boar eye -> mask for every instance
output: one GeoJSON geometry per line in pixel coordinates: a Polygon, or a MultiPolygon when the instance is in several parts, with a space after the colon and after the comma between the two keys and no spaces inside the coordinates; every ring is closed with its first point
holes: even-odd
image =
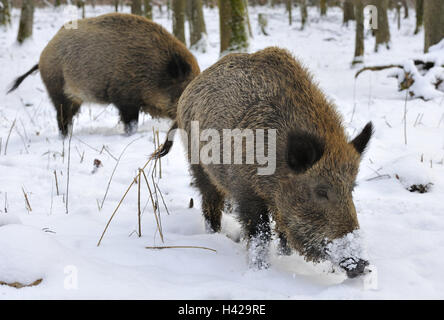
{"type": "Polygon", "coordinates": [[[326,189],[316,189],[315,191],[317,196],[320,198],[328,200],[329,199],[328,197],[328,193],[326,189]]]}

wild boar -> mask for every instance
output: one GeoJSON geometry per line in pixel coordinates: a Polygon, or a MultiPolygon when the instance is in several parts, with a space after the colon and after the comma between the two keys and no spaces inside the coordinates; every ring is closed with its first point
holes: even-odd
{"type": "Polygon", "coordinates": [[[82,102],[91,102],[103,104],[114,104],[118,109],[128,135],[136,131],[140,109],[155,117],[163,117],[175,119],[178,99],[187,85],[200,71],[196,59],[183,44],[161,26],[142,17],[129,14],[111,13],[92,18],[79,20],[62,27],[43,50],[37,65],[16,80],[9,92],[15,90],[28,75],[39,69],[43,81],[56,110],[59,130],[65,137],[74,115],[79,112],[82,102]]]}
{"type": "MultiPolygon", "coordinates": [[[[293,249],[303,255],[307,261],[329,260],[346,270],[348,276],[353,277],[362,274],[368,263],[360,247],[352,243],[360,226],[352,197],[361,157],[372,135],[373,129],[370,121],[352,141],[348,141],[340,116],[335,107],[313,81],[308,71],[285,50],[273,46],[252,54],[229,54],[195,78],[185,90],[178,102],[177,121],[171,129],[179,128],[188,150],[188,158],[195,185],[201,192],[203,215],[211,231],[216,232],[220,230],[224,199],[229,198],[237,202],[239,219],[248,243],[250,265],[255,268],[268,268],[267,249],[272,233],[270,226],[270,216],[275,222],[275,231],[279,238],[283,253],[288,253],[293,249]],[[258,148],[268,151],[268,159],[275,161],[274,171],[259,175],[259,169],[263,168],[259,162],[248,162],[248,151],[258,155],[258,148]],[[238,128],[241,136],[246,138],[237,152],[242,152],[242,164],[230,162],[232,153],[236,158],[236,146],[226,139],[225,132],[238,128]],[[200,150],[200,157],[209,154],[205,160],[193,158],[193,145],[200,150]],[[256,132],[255,143],[248,140],[247,130],[256,132]],[[207,148],[210,135],[220,147],[207,148]],[[267,130],[266,139],[259,137],[260,130],[267,130]]],[[[167,154],[173,143],[169,140],[156,155],[161,156],[167,154]]]]}

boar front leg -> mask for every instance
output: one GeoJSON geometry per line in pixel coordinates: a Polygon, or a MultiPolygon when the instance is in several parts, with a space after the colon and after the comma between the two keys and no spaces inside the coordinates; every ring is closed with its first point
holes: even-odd
{"type": "Polygon", "coordinates": [[[125,132],[127,135],[131,135],[137,132],[139,113],[139,107],[138,107],[134,105],[126,105],[124,106],[117,106],[119,110],[120,114],[121,121],[124,123],[124,128],[125,132]]]}
{"type": "Polygon", "coordinates": [[[202,209],[205,220],[206,228],[208,232],[219,232],[221,228],[221,222],[222,214],[224,203],[224,196],[216,187],[210,180],[208,176],[204,171],[200,163],[195,165],[191,165],[191,170],[194,180],[195,186],[199,189],[202,196],[202,209]]]}
{"type": "Polygon", "coordinates": [[[239,218],[248,241],[248,259],[249,267],[256,270],[265,269],[269,267],[268,257],[269,245],[271,235],[269,215],[269,210],[264,200],[259,197],[248,195],[242,195],[238,201],[239,206],[238,210],[239,212],[239,218]]]}

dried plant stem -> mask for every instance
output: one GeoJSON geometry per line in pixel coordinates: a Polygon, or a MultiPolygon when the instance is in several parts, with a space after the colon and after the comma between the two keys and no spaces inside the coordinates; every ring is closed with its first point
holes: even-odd
{"type": "MultiPolygon", "coordinates": [[[[161,159],[160,157],[158,158],[159,164],[159,179],[163,178],[162,177],[162,172],[161,159]]],[[[157,129],[156,131],[157,143],[157,147],[159,147],[160,143],[159,135],[159,131],[157,129]]],[[[157,151],[157,148],[156,149],[157,151]]]]}
{"type": "MultiPolygon", "coordinates": [[[[100,246],[102,240],[113,218],[121,205],[123,201],[126,197],[128,193],[134,184],[136,180],[135,179],[137,178],[133,178],[132,181],[119,202],[117,206],[113,212],[109,220],[106,225],[104,230],[98,242],[97,246],[100,246]]],[[[155,151],[150,157],[142,168],[141,170],[143,171],[148,165],[155,156],[158,150],[155,151]]],[[[139,173],[137,174],[140,174],[140,170],[139,173]]]]}
{"type": "Polygon", "coordinates": [[[5,148],[4,155],[8,154],[7,153],[7,149],[10,136],[13,129],[15,125],[16,121],[16,120],[15,118],[10,128],[7,138],[5,145],[5,148]]]}
{"type": "Polygon", "coordinates": [[[66,214],[68,214],[69,210],[69,188],[70,170],[70,159],[71,147],[71,143],[72,137],[73,127],[71,127],[68,145],[68,156],[67,173],[67,177],[66,196],[66,204],[65,202],[66,208],[66,214]]]}
{"type": "Polygon", "coordinates": [[[133,140],[124,147],[124,148],[117,159],[115,160],[117,161],[114,167],[111,175],[103,198],[101,203],[99,207],[100,211],[102,209],[108,193],[109,191],[110,185],[111,183],[116,170],[120,162],[120,160],[123,155],[129,146],[136,141],[142,138],[143,137],[139,137],[139,138],[133,140]]]}
{"type": "Polygon", "coordinates": [[[406,146],[407,144],[407,106],[408,94],[408,90],[406,90],[406,95],[404,109],[404,140],[406,146]]]}
{"type": "Polygon", "coordinates": [[[141,237],[141,212],[140,199],[140,195],[141,177],[140,172],[139,170],[138,179],[138,236],[141,237]]]}
{"type": "Polygon", "coordinates": [[[55,181],[56,185],[56,191],[58,197],[59,195],[59,191],[58,182],[56,170],[54,170],[55,181]]]}
{"type": "Polygon", "coordinates": [[[157,200],[155,203],[153,196],[153,194],[149,185],[149,183],[145,173],[144,170],[141,170],[142,175],[143,174],[149,193],[153,208],[153,211],[155,218],[157,226],[162,243],[164,242],[163,234],[160,222],[160,216],[159,218],[156,212],[158,209],[157,200]]]}
{"type": "Polygon", "coordinates": [[[214,249],[206,247],[198,246],[147,246],[146,249],[155,249],[159,250],[164,249],[202,249],[212,251],[217,253],[218,252],[214,249]]]}
{"type": "Polygon", "coordinates": [[[23,187],[22,186],[22,191],[24,195],[26,205],[28,212],[32,212],[32,208],[30,204],[29,200],[25,191],[23,187]]]}

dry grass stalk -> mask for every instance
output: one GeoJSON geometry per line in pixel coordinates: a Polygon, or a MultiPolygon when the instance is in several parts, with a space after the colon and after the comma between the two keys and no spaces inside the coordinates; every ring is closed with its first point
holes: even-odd
{"type": "Polygon", "coordinates": [[[55,169],[54,171],[55,180],[56,186],[56,191],[58,197],[59,195],[59,189],[58,184],[57,173],[55,169]]]}
{"type": "Polygon", "coordinates": [[[161,238],[162,244],[164,241],[163,234],[161,225],[160,220],[160,211],[158,216],[157,212],[159,209],[158,203],[159,202],[155,201],[154,202],[153,193],[151,189],[146,175],[144,171],[145,170],[141,170],[141,174],[142,173],[146,183],[149,193],[152,204],[153,210],[153,214],[154,214],[157,226],[157,229],[161,238]]]}
{"type": "Polygon", "coordinates": [[[217,253],[218,252],[214,249],[206,247],[198,246],[147,246],[146,249],[155,249],[159,250],[164,249],[202,249],[212,251],[217,253]]]}
{"type": "Polygon", "coordinates": [[[70,161],[71,147],[71,143],[73,130],[73,126],[71,126],[69,139],[68,144],[68,156],[67,173],[67,177],[66,196],[66,201],[65,206],[66,204],[66,209],[65,213],[68,214],[69,210],[69,187],[70,169],[70,161]]]}
{"type": "Polygon", "coordinates": [[[10,128],[7,138],[5,145],[5,148],[4,155],[8,154],[7,153],[7,149],[10,136],[13,129],[15,125],[16,121],[16,120],[15,118],[10,128]]]}
{"type": "Polygon", "coordinates": [[[28,213],[31,212],[32,212],[32,208],[29,201],[27,194],[22,186],[22,191],[24,195],[26,206],[27,211],[28,209],[28,213]]]}
{"type": "Polygon", "coordinates": [[[141,237],[141,212],[140,199],[140,195],[141,177],[140,173],[139,171],[138,178],[138,232],[138,236],[141,237]]]}
{"type": "Polygon", "coordinates": [[[120,162],[120,160],[123,155],[129,146],[136,141],[142,138],[143,136],[140,137],[133,140],[124,147],[124,148],[117,159],[116,158],[116,163],[113,169],[112,173],[108,182],[106,190],[104,196],[100,205],[99,206],[99,211],[102,209],[108,193],[110,186],[111,183],[116,170],[120,162]]]}
{"type": "MultiPolygon", "coordinates": [[[[100,246],[102,240],[113,218],[117,212],[121,205],[123,201],[126,197],[128,193],[136,181],[137,175],[136,177],[132,179],[132,181],[125,192],[111,216],[105,227],[105,228],[98,242],[97,246],[100,246]]],[[[156,153],[160,150],[156,150],[150,157],[141,169],[139,169],[143,171],[146,168],[155,157],[156,153]]],[[[140,175],[141,171],[139,171],[138,175],[140,175]]]]}

